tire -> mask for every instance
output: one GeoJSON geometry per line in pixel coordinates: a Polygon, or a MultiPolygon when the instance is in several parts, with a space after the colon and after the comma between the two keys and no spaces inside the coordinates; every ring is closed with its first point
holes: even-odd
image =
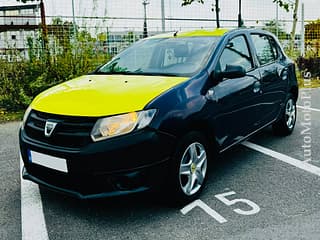
{"type": "Polygon", "coordinates": [[[286,136],[291,134],[293,132],[296,121],[296,112],[297,114],[296,107],[296,100],[294,99],[292,94],[289,94],[286,100],[285,105],[283,112],[282,112],[279,120],[273,124],[273,130],[274,134],[282,136],[286,136]]]}
{"type": "Polygon", "coordinates": [[[171,203],[181,205],[179,204],[184,204],[193,200],[199,195],[202,190],[206,180],[208,165],[208,151],[207,142],[204,136],[197,132],[191,132],[185,136],[180,140],[178,144],[174,155],[172,158],[172,162],[170,172],[169,180],[167,185],[171,193],[170,196],[175,198],[170,200],[171,203]]]}

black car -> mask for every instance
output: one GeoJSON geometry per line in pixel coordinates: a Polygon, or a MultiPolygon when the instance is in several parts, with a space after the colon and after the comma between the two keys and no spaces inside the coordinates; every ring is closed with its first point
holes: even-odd
{"type": "Polygon", "coordinates": [[[212,31],[201,30],[163,34],[144,39],[134,44],[92,73],[63,83],[45,91],[36,97],[26,112],[19,135],[21,155],[24,163],[23,178],[30,180],[54,190],[82,198],[93,198],[133,193],[160,188],[171,193],[174,201],[190,201],[200,193],[204,185],[207,174],[207,167],[214,158],[214,153],[220,153],[245,139],[271,124],[276,134],[287,135],[293,131],[296,120],[296,102],[299,95],[294,62],[287,57],[275,36],[266,31],[251,29],[241,29],[233,30],[217,29],[212,31]]]}

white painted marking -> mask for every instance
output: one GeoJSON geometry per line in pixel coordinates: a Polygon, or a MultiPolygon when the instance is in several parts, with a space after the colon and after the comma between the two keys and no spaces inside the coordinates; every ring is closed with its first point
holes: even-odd
{"type": "Polygon", "coordinates": [[[297,105],[297,108],[308,110],[319,112],[320,112],[320,109],[319,109],[308,107],[301,106],[297,105]]]}
{"type": "Polygon", "coordinates": [[[228,221],[222,216],[202,201],[198,199],[197,199],[186,206],[180,210],[183,215],[185,215],[193,209],[193,208],[198,207],[205,211],[205,212],[220,223],[224,223],[228,221]]]}
{"type": "Polygon", "coordinates": [[[272,150],[253,143],[246,141],[244,142],[241,143],[241,144],[251,149],[255,150],[264,154],[272,157],[296,167],[316,175],[319,176],[320,176],[320,168],[306,162],[301,161],[278,152],[272,150]]]}
{"type": "Polygon", "coordinates": [[[236,199],[230,200],[225,197],[230,196],[236,194],[234,191],[224,193],[215,195],[215,197],[226,205],[229,206],[233,205],[237,203],[242,203],[247,205],[252,208],[250,209],[252,210],[244,210],[237,208],[232,210],[235,212],[242,215],[252,215],[256,214],[260,211],[260,207],[255,203],[250,200],[246,199],[236,199]]]}
{"type": "Polygon", "coordinates": [[[47,240],[49,239],[45,221],[42,204],[41,198],[38,185],[29,181],[23,180],[21,173],[23,166],[22,160],[20,155],[20,168],[21,190],[21,208],[22,236],[22,240],[47,240]]]}

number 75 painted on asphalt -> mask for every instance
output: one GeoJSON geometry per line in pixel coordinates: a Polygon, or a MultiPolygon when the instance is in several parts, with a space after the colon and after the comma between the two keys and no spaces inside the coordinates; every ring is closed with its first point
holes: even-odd
{"type": "MultiPolygon", "coordinates": [[[[231,206],[237,203],[242,203],[248,205],[250,208],[250,210],[245,210],[238,208],[232,210],[238,214],[245,215],[253,215],[259,212],[260,211],[260,207],[255,203],[247,199],[236,199],[230,200],[226,197],[236,194],[234,191],[224,193],[215,195],[215,197],[226,205],[231,206]]],[[[206,204],[202,201],[198,199],[181,209],[181,214],[185,215],[189,212],[196,207],[198,207],[205,211],[208,214],[213,218],[220,223],[224,223],[228,221],[227,220],[217,212],[211,208],[206,204]]]]}

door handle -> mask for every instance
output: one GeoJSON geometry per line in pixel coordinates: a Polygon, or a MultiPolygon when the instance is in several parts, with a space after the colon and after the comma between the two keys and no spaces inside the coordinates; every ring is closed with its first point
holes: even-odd
{"type": "Polygon", "coordinates": [[[253,92],[256,93],[262,93],[261,88],[261,83],[259,81],[255,81],[257,82],[254,82],[253,87],[253,92]]]}
{"type": "Polygon", "coordinates": [[[217,98],[214,90],[213,89],[209,89],[205,96],[207,100],[214,101],[214,102],[218,102],[218,98],[217,98]]]}

